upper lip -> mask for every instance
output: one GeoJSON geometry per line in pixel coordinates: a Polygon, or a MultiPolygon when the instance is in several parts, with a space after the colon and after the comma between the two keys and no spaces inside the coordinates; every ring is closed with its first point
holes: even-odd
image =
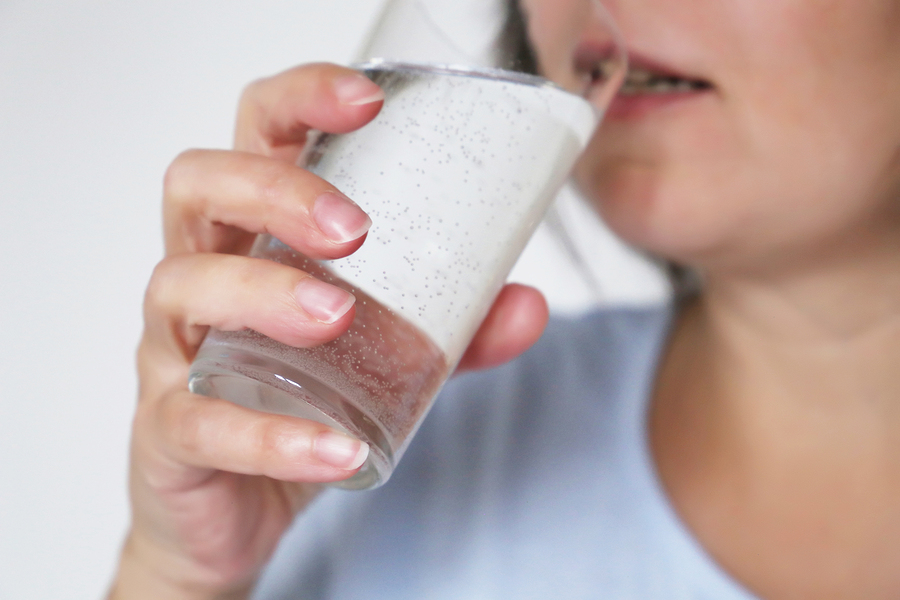
{"type": "MultiPolygon", "coordinates": [[[[701,84],[705,87],[712,87],[711,82],[694,73],[686,72],[678,68],[636,51],[628,48],[627,55],[628,72],[633,76],[638,73],[647,74],[655,78],[667,78],[675,80],[682,80],[701,84]]],[[[582,43],[577,49],[575,55],[577,68],[583,72],[590,73],[594,79],[610,76],[607,70],[616,59],[616,53],[612,46],[605,44],[601,46],[589,43],[582,43]]]]}
{"type": "Polygon", "coordinates": [[[701,82],[709,84],[709,82],[703,78],[694,74],[684,72],[674,67],[642,54],[629,50],[628,55],[629,71],[639,71],[648,72],[657,77],[661,77],[701,82]]]}
{"type": "Polygon", "coordinates": [[[695,93],[711,89],[711,84],[706,80],[690,75],[642,55],[632,55],[628,71],[618,91],[618,96],[642,96],[649,94],[656,96],[676,94],[695,93]]]}

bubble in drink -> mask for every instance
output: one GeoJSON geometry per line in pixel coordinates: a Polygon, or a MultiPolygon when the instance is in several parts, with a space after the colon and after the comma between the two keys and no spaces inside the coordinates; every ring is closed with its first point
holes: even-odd
{"type": "Polygon", "coordinates": [[[356,316],[349,331],[331,343],[311,349],[289,348],[254,332],[210,332],[190,373],[192,390],[267,411],[312,418],[362,439],[370,445],[370,456],[360,473],[344,484],[349,487],[370,487],[385,482],[445,379],[461,357],[521,251],[593,131],[598,116],[591,104],[539,78],[497,71],[382,63],[363,66],[364,72],[385,90],[385,104],[376,119],[355,133],[321,136],[308,153],[306,166],[352,198],[372,217],[373,225],[362,248],[348,258],[315,263],[268,236],[260,236],[251,254],[291,265],[348,290],[357,297],[356,316]]]}

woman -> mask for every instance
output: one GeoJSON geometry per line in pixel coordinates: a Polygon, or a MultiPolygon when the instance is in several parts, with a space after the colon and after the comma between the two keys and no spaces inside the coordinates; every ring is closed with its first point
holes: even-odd
{"type": "MultiPolygon", "coordinates": [[[[289,537],[258,592],[261,597],[531,597],[900,598],[900,204],[900,3],[895,0],[699,0],[691,4],[610,0],[607,4],[625,34],[634,74],[575,171],[580,186],[615,231],[630,243],[699,273],[703,291],[674,309],[599,313],[577,323],[554,324],[533,350],[507,367],[458,379],[387,487],[351,497],[346,507],[319,502],[289,537]],[[653,86],[661,76],[690,81],[690,92],[653,86]]],[[[358,207],[329,193],[331,186],[292,165],[310,127],[339,133],[365,125],[380,109],[381,91],[344,67],[311,64],[250,85],[241,102],[234,152],[192,151],[178,157],[166,175],[166,258],[155,272],[146,299],[146,331],[139,351],[141,398],[134,425],[131,477],[133,521],[110,598],[237,598],[246,596],[295,514],[306,507],[320,483],[350,476],[365,458],[365,447],[311,422],[262,414],[186,392],[188,365],[208,326],[255,329],[288,344],[310,345],[338,336],[352,317],[347,296],[289,268],[240,257],[254,232],[268,231],[305,253],[330,258],[348,255],[361,244],[370,220],[358,207]]],[[[547,313],[536,291],[516,286],[504,290],[462,364],[466,369],[493,366],[514,357],[537,340],[547,313]]],[[[527,18],[537,23],[565,5],[554,0],[522,0],[527,18]]]]}

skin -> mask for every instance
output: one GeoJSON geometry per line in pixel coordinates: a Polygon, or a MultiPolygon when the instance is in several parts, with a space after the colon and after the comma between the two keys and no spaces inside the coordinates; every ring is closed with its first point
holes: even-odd
{"type": "Polygon", "coordinates": [[[704,281],[703,293],[682,308],[661,365],[648,423],[659,476],[678,514],[714,559],[749,589],[765,598],[896,598],[900,591],[900,371],[895,366],[900,346],[900,110],[900,1],[880,0],[703,1],[686,10],[675,3],[608,1],[631,49],[713,84],[713,91],[628,118],[608,119],[577,170],[581,186],[616,232],[637,246],[695,269],[704,281]]]}
{"type": "MultiPolygon", "coordinates": [[[[234,151],[190,150],[177,157],[166,173],[164,189],[164,221],[166,256],[153,273],[145,299],[145,329],[138,353],[140,387],[131,446],[130,491],[133,517],[109,598],[244,598],[293,516],[315,496],[321,483],[347,478],[357,470],[346,467],[360,447],[360,442],[340,436],[349,448],[346,454],[330,457],[320,452],[323,440],[335,440],[326,426],[300,419],[256,412],[226,402],[193,395],[186,390],[188,369],[209,326],[227,330],[251,328],[289,345],[311,346],[337,337],[351,324],[353,308],[331,323],[315,318],[296,301],[295,290],[308,276],[299,270],[243,256],[256,233],[268,232],[314,258],[338,258],[356,250],[365,236],[335,244],[326,234],[340,219],[316,217],[316,199],[335,188],[295,165],[309,128],[332,132],[352,131],[372,119],[381,107],[380,89],[347,68],[322,64],[303,66],[249,85],[240,101],[234,151]]],[[[547,320],[547,306],[537,290],[510,284],[501,293],[460,364],[461,369],[484,368],[504,362],[534,343],[547,320]]],[[[355,216],[338,231],[352,229],[359,223],[355,216]]]]}
{"type": "MultiPolygon", "coordinates": [[[[660,480],[680,517],[713,558],[743,585],[765,598],[896,598],[900,593],[900,371],[900,113],[900,4],[895,0],[697,0],[687,10],[683,4],[648,0],[607,0],[631,50],[713,84],[710,92],[605,123],[576,170],[579,185],[618,234],[641,248],[694,268],[704,280],[703,293],[680,309],[661,365],[647,421],[660,480]]],[[[187,393],[187,369],[207,327],[253,328],[288,344],[311,345],[335,337],[348,325],[353,309],[329,323],[314,318],[297,303],[294,292],[305,273],[239,256],[255,232],[267,231],[313,256],[338,257],[354,251],[365,238],[330,243],[315,219],[315,199],[331,186],[293,166],[309,127],[338,132],[360,127],[379,111],[376,89],[341,102],[347,69],[311,64],[250,85],[240,104],[234,152],[189,150],[167,172],[164,199],[167,256],[154,273],[146,296],[146,331],[139,351],[140,399],[134,423],[131,474],[133,520],[110,598],[243,598],[290,520],[316,492],[316,483],[348,477],[354,471],[321,459],[322,425],[251,411],[187,393]]],[[[498,365],[536,340],[546,320],[546,306],[534,290],[511,286],[503,292],[463,363],[468,368],[498,365]]],[[[533,21],[552,19],[566,4],[557,0],[524,0],[533,21]]],[[[538,44],[538,59],[559,49],[538,44]]]]}

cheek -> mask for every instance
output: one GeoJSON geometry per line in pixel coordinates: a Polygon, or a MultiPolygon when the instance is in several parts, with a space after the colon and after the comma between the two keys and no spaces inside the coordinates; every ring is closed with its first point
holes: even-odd
{"type": "Polygon", "coordinates": [[[656,131],[617,131],[615,126],[601,128],[595,140],[575,169],[575,178],[584,195],[590,199],[613,230],[625,240],[648,251],[683,262],[704,262],[740,254],[764,253],[798,243],[812,243],[868,220],[884,208],[898,210],[900,185],[900,120],[887,110],[866,121],[836,118],[834,113],[808,110],[804,118],[784,118],[784,113],[767,114],[756,110],[744,118],[720,110],[716,116],[684,121],[684,127],[661,127],[656,131]]]}
{"type": "Polygon", "coordinates": [[[731,6],[747,13],[722,22],[741,23],[730,31],[731,44],[720,48],[715,78],[719,91],[706,104],[672,115],[657,115],[638,124],[605,123],[575,172],[578,182],[616,232],[630,242],[667,257],[690,262],[730,253],[764,252],[798,243],[811,243],[860,222],[886,207],[896,211],[900,172],[900,1],[826,2],[779,1],[763,9],[759,3],[736,2],[731,6]]]}
{"type": "Polygon", "coordinates": [[[753,76],[743,86],[733,85],[740,93],[731,98],[736,127],[741,131],[747,153],[746,187],[756,192],[758,222],[775,242],[790,237],[831,235],[897,202],[884,194],[898,180],[897,154],[900,147],[900,3],[893,0],[831,1],[816,3],[793,2],[777,23],[770,23],[769,42],[751,55],[753,76]]]}

